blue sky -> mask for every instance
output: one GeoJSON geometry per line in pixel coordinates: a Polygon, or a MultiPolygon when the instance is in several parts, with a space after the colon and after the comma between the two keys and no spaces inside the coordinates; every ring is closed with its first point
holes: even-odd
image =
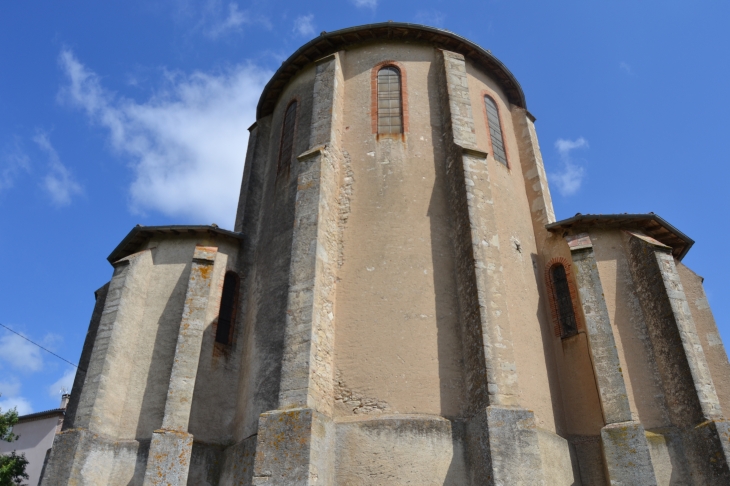
{"type": "MultiPolygon", "coordinates": [[[[630,1],[419,1],[353,0],[294,2],[289,1],[139,0],[74,1],[3,2],[0,11],[0,249],[4,258],[0,283],[0,321],[72,361],[77,362],[94,302],[93,292],[112,276],[106,257],[134,225],[232,223],[250,126],[259,94],[268,77],[297,47],[323,31],[388,20],[429,24],[451,30],[491,50],[515,75],[525,90],[529,110],[535,115],[558,220],[580,213],[656,212],[698,242],[683,261],[702,276],[723,340],[730,343],[730,265],[719,244],[730,236],[723,218],[730,214],[729,121],[730,38],[728,2],[630,1]]],[[[21,414],[57,407],[60,387],[71,387],[73,368],[0,328],[0,409],[17,405],[21,414]]]]}

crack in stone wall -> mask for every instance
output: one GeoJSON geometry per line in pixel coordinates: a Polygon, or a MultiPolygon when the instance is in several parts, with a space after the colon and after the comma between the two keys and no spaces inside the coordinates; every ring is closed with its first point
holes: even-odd
{"type": "Polygon", "coordinates": [[[335,403],[340,404],[348,409],[351,409],[352,413],[356,415],[365,414],[376,414],[388,411],[390,407],[388,403],[380,399],[365,396],[362,394],[349,388],[346,384],[340,371],[336,371],[335,382],[335,403]]]}

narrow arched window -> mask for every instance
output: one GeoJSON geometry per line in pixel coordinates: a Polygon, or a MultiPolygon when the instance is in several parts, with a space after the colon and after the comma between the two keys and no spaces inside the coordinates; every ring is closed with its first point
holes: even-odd
{"type": "Polygon", "coordinates": [[[228,345],[232,342],[235,320],[237,309],[239,278],[235,272],[230,271],[225,274],[223,287],[215,340],[217,342],[228,345]]]}
{"type": "Polygon", "coordinates": [[[395,66],[386,66],[379,70],[377,76],[378,112],[378,134],[403,133],[402,99],[401,90],[401,78],[400,71],[395,66]]]}
{"type": "Polygon", "coordinates": [[[555,264],[550,269],[549,277],[552,289],[553,307],[554,313],[560,327],[560,336],[563,338],[577,334],[578,330],[578,326],[572,300],[569,281],[564,265],[560,264],[555,264]]]}
{"type": "Polygon", "coordinates": [[[505,165],[508,165],[505,148],[501,123],[497,106],[494,100],[488,96],[484,97],[485,102],[487,117],[489,131],[494,158],[505,165]]]}
{"type": "Polygon", "coordinates": [[[277,172],[280,173],[288,170],[290,166],[293,153],[293,149],[295,134],[297,104],[297,100],[294,100],[287,106],[282,127],[282,133],[277,172]]]}

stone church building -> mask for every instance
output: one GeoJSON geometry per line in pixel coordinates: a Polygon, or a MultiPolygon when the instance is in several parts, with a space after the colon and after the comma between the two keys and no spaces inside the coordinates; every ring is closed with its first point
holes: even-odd
{"type": "Polygon", "coordinates": [[[42,485],[621,485],[730,484],[730,367],[698,275],[681,263],[694,241],[656,214],[580,215],[556,222],[534,124],[518,80],[490,52],[449,31],[389,21],[321,34],[287,58],[264,89],[250,134],[234,231],[212,226],[135,226],[111,254],[112,279],[99,290],[62,432],[57,435],[45,469],[42,485]]]}

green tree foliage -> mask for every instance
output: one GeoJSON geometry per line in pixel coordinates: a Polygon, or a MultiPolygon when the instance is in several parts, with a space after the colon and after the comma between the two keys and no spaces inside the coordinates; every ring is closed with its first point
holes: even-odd
{"type": "MultiPolygon", "coordinates": [[[[23,454],[18,455],[14,451],[7,455],[0,455],[0,486],[8,486],[21,485],[23,480],[29,478],[25,471],[28,462],[23,454]]],[[[12,428],[18,421],[18,415],[15,408],[4,413],[0,408],[0,440],[8,442],[12,442],[18,439],[18,436],[12,432],[12,428]]]]}

